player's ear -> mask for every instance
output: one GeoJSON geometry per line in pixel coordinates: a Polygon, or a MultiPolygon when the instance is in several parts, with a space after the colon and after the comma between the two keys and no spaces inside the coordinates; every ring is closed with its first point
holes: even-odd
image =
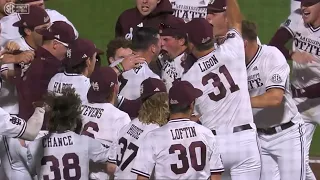
{"type": "Polygon", "coordinates": [[[112,57],[108,57],[110,58],[108,59],[110,64],[111,64],[116,60],[112,57]]]}
{"type": "Polygon", "coordinates": [[[181,46],[185,45],[185,41],[186,42],[184,38],[182,38],[178,40],[180,46],[181,46]]]}
{"type": "Polygon", "coordinates": [[[157,50],[155,45],[153,43],[150,48],[152,49],[150,49],[152,53],[156,53],[156,49],[157,50]]]}
{"type": "Polygon", "coordinates": [[[24,31],[27,36],[30,36],[32,32],[31,29],[28,28],[24,28],[24,31]]]}
{"type": "Polygon", "coordinates": [[[162,0],[157,0],[157,4],[159,4],[161,1],[162,0]]]}

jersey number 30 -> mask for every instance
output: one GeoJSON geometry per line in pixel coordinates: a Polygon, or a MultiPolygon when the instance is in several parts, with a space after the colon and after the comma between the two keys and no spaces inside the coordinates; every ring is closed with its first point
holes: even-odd
{"type": "Polygon", "coordinates": [[[206,164],[206,145],[201,141],[194,141],[196,142],[192,142],[188,148],[188,152],[187,153],[187,148],[181,144],[175,144],[170,146],[169,150],[169,154],[175,154],[176,151],[179,151],[178,158],[181,161],[182,167],[178,167],[178,165],[176,164],[171,164],[171,170],[176,174],[183,174],[187,172],[190,167],[190,160],[191,162],[191,166],[194,170],[198,171],[202,171],[204,168],[206,164]],[[198,160],[197,156],[196,149],[200,149],[200,162],[199,165],[197,160],[198,160]],[[189,153],[189,158],[188,156],[189,153]]]}
{"type": "MultiPolygon", "coordinates": [[[[210,79],[213,80],[212,84],[213,86],[218,88],[220,92],[219,94],[215,94],[214,92],[209,93],[208,95],[210,99],[214,101],[218,101],[222,99],[226,96],[226,88],[218,75],[219,74],[216,74],[211,72],[207,74],[202,78],[202,83],[204,86],[208,84],[210,79]]],[[[239,86],[236,84],[235,83],[231,75],[225,65],[224,65],[219,68],[219,72],[224,75],[230,86],[230,89],[231,93],[235,92],[239,90],[239,86]]]]}

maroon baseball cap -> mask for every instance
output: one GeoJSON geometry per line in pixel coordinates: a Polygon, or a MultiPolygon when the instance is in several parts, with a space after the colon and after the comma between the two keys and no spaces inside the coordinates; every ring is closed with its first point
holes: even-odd
{"type": "Polygon", "coordinates": [[[87,94],[87,98],[90,103],[105,103],[109,94],[113,92],[113,90],[114,86],[118,84],[118,78],[116,73],[112,68],[108,66],[104,66],[104,67],[99,68],[91,75],[90,80],[91,86],[87,94]]]}
{"type": "Polygon", "coordinates": [[[180,18],[176,17],[172,15],[173,16],[168,16],[163,23],[160,23],[159,28],[159,34],[162,36],[171,36],[182,35],[186,35],[185,26],[185,22],[180,18]]]}
{"type": "Polygon", "coordinates": [[[155,94],[161,92],[167,92],[166,89],[166,87],[162,80],[154,78],[147,78],[149,79],[145,79],[141,84],[140,89],[140,96],[142,101],[146,100],[146,99],[155,94]]]}
{"type": "Polygon", "coordinates": [[[305,7],[313,6],[314,5],[320,2],[320,0],[301,0],[301,5],[305,7]]]}
{"type": "Polygon", "coordinates": [[[67,57],[66,61],[67,61],[66,65],[69,67],[73,67],[80,64],[81,63],[89,58],[90,58],[97,52],[98,55],[103,54],[103,51],[97,48],[95,44],[91,41],[87,39],[79,38],[69,45],[69,48],[67,52],[67,57]]]}
{"type": "Polygon", "coordinates": [[[196,45],[204,44],[208,42],[213,39],[213,28],[212,26],[206,19],[202,18],[195,18],[186,24],[186,28],[188,39],[190,42],[196,45]]]}
{"type": "Polygon", "coordinates": [[[187,81],[174,81],[172,86],[169,91],[169,104],[172,105],[188,105],[190,104],[203,94],[202,91],[196,88],[194,88],[192,84],[187,81]]]}
{"type": "Polygon", "coordinates": [[[225,12],[227,7],[226,6],[226,0],[211,0],[205,8],[207,8],[207,12],[208,14],[212,13],[216,13],[225,12]]]}
{"type": "Polygon", "coordinates": [[[64,45],[68,47],[69,44],[73,42],[76,38],[76,36],[72,27],[72,26],[67,23],[63,21],[56,21],[47,29],[42,29],[36,30],[36,32],[42,35],[45,40],[52,40],[54,39],[60,42],[64,45]]]}
{"type": "Polygon", "coordinates": [[[42,8],[37,6],[30,6],[29,9],[29,13],[25,14],[19,14],[20,18],[20,20],[14,23],[13,26],[18,27],[34,27],[45,24],[50,23],[50,18],[46,11],[42,8]]]}

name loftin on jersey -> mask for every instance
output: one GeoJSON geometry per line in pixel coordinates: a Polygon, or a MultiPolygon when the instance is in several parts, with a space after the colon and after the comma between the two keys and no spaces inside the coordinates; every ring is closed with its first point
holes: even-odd
{"type": "Polygon", "coordinates": [[[197,136],[196,132],[195,127],[184,127],[186,128],[181,128],[172,130],[172,129],[170,130],[172,135],[172,140],[177,140],[178,138],[178,140],[186,138],[194,137],[197,136]]]}
{"type": "Polygon", "coordinates": [[[68,146],[73,145],[72,137],[70,136],[66,136],[68,137],[55,137],[43,138],[42,142],[43,148],[51,147],[55,147],[68,146]]]}
{"type": "Polygon", "coordinates": [[[139,139],[140,134],[143,133],[143,130],[139,128],[133,124],[132,124],[130,128],[127,132],[127,134],[128,134],[132,137],[136,139],[139,139]]]}
{"type": "Polygon", "coordinates": [[[104,111],[104,109],[100,108],[96,108],[85,105],[82,105],[81,109],[82,113],[82,115],[95,118],[99,119],[102,115],[102,114],[104,111]]]}
{"type": "Polygon", "coordinates": [[[67,88],[72,88],[72,84],[68,83],[64,83],[56,82],[54,83],[54,87],[53,91],[56,93],[62,93],[63,90],[67,88]]]}
{"type": "Polygon", "coordinates": [[[203,72],[209,69],[215,65],[219,63],[219,62],[215,56],[214,55],[208,60],[203,62],[198,64],[198,65],[200,68],[201,72],[203,72]]]}

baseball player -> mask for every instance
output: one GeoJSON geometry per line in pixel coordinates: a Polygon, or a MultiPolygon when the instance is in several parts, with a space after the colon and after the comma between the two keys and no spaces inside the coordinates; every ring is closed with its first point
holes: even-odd
{"type": "MultiPolygon", "coordinates": [[[[101,67],[95,72],[93,74],[90,79],[91,85],[90,89],[87,93],[88,102],[83,104],[81,108],[83,120],[82,121],[83,127],[82,134],[98,140],[106,147],[109,148],[112,142],[116,141],[118,135],[121,128],[130,123],[131,121],[130,117],[126,113],[121,111],[114,106],[115,101],[117,97],[119,85],[118,84],[118,79],[117,75],[112,68],[108,67],[101,67]]],[[[104,172],[104,168],[100,170],[98,164],[93,164],[94,168],[90,168],[90,179],[108,179],[108,175],[104,172]]]]}
{"type": "MultiPolygon", "coordinates": [[[[127,99],[132,100],[136,99],[140,97],[140,85],[142,81],[150,77],[152,78],[156,78],[160,79],[160,77],[153,72],[149,67],[149,63],[156,60],[160,52],[161,48],[161,43],[160,36],[157,30],[152,28],[147,27],[143,27],[137,29],[134,33],[132,41],[132,49],[135,55],[139,55],[146,60],[142,63],[140,63],[140,66],[123,73],[119,78],[120,85],[119,92],[120,95],[127,99]]],[[[122,59],[117,61],[110,65],[112,67],[116,67],[122,59]]]]}
{"type": "Polygon", "coordinates": [[[189,22],[190,21],[194,18],[206,18],[207,12],[205,8],[203,8],[201,7],[207,6],[210,1],[211,0],[170,0],[172,7],[174,11],[174,15],[184,20],[185,22],[189,22]]]}
{"type": "MultiPolygon", "coordinates": [[[[2,28],[2,31],[0,35],[1,39],[0,46],[4,46],[9,40],[15,40],[21,38],[18,28],[12,26],[15,22],[19,21],[20,17],[20,15],[16,13],[11,13],[13,14],[6,14],[7,16],[0,20],[0,24],[2,28]]],[[[77,38],[80,35],[74,26],[66,17],[55,10],[47,9],[46,10],[45,8],[44,0],[19,0],[19,2],[28,6],[37,6],[43,9],[45,9],[50,18],[51,22],[59,21],[63,21],[67,23],[72,26],[72,27],[77,38]]]]}
{"type": "Polygon", "coordinates": [[[28,145],[28,151],[30,170],[33,174],[37,174],[38,180],[55,179],[70,179],[87,180],[89,176],[89,161],[105,163],[107,160],[108,149],[103,146],[99,141],[86,136],[80,136],[77,131],[82,120],[81,113],[81,100],[78,95],[75,94],[74,89],[66,88],[57,97],[54,93],[50,93],[46,99],[46,101],[51,108],[49,122],[49,134],[38,139],[32,142],[28,145]]]}
{"type": "Polygon", "coordinates": [[[150,131],[143,140],[143,144],[139,149],[137,155],[133,164],[131,172],[138,174],[137,180],[149,179],[153,170],[155,171],[155,179],[207,179],[216,180],[220,179],[221,173],[224,171],[220,156],[213,133],[208,129],[190,120],[190,118],[194,108],[194,101],[202,95],[202,91],[193,87],[189,82],[183,81],[175,81],[169,92],[169,103],[170,115],[168,123],[157,129],[150,131]]]}
{"type": "Polygon", "coordinates": [[[139,147],[141,147],[144,142],[144,138],[147,133],[165,124],[166,124],[169,113],[168,102],[168,96],[166,92],[166,88],[162,81],[158,79],[152,78],[148,78],[142,82],[141,87],[141,96],[143,103],[139,112],[139,116],[133,120],[132,120],[130,124],[122,128],[116,140],[111,147],[108,160],[109,161],[108,165],[109,173],[114,174],[115,179],[136,179],[137,175],[131,172],[132,166],[138,151],[139,147]]]}
{"type": "Polygon", "coordinates": [[[109,64],[111,64],[116,61],[120,59],[122,59],[132,54],[132,51],[130,47],[131,45],[131,41],[127,40],[126,39],[122,37],[119,37],[112,40],[108,43],[106,53],[107,59],[109,64]]]}
{"type": "Polygon", "coordinates": [[[83,102],[87,102],[87,93],[90,87],[90,82],[89,78],[93,72],[95,67],[96,61],[96,56],[104,52],[98,49],[97,49],[94,43],[86,39],[78,38],[73,43],[68,46],[67,54],[67,58],[65,64],[65,71],[57,74],[52,77],[49,83],[48,88],[48,92],[60,93],[63,89],[68,87],[75,88],[76,93],[80,96],[80,98],[83,102]]]}
{"type": "Polygon", "coordinates": [[[245,64],[245,57],[243,40],[241,36],[241,13],[238,7],[236,0],[227,0],[227,16],[230,28],[233,28],[228,31],[225,41],[216,50],[213,46],[214,42],[212,31],[212,26],[202,18],[194,19],[187,24],[187,29],[189,40],[189,49],[198,59],[196,63],[183,75],[181,79],[189,82],[199,89],[203,91],[203,95],[196,100],[195,105],[196,113],[201,115],[200,120],[203,125],[212,130],[216,135],[218,144],[226,171],[223,175],[223,178],[231,175],[232,180],[259,179],[260,177],[261,165],[259,148],[257,142],[257,136],[256,127],[253,121],[250,99],[247,82],[247,74],[245,64]]]}
{"type": "Polygon", "coordinates": [[[306,168],[307,180],[314,180],[315,178],[314,174],[313,174],[308,162],[309,156],[309,151],[313,135],[317,125],[320,124],[320,115],[319,111],[320,105],[320,98],[319,94],[320,88],[320,83],[319,79],[320,75],[320,55],[317,49],[320,48],[319,42],[320,31],[318,31],[320,16],[320,0],[301,0],[301,13],[297,12],[293,12],[281,26],[271,40],[269,44],[275,46],[285,55],[286,59],[293,59],[291,87],[293,97],[305,123],[306,131],[306,149],[307,163],[306,168]],[[287,49],[285,44],[291,40],[293,40],[292,46],[292,50],[287,49]]]}
{"type": "Polygon", "coordinates": [[[248,86],[251,99],[251,104],[253,109],[254,121],[257,127],[261,148],[261,159],[262,165],[261,180],[278,179],[271,174],[279,175],[273,172],[280,172],[280,180],[300,180],[305,178],[305,145],[303,120],[294,102],[291,94],[289,80],[290,68],[284,56],[276,47],[264,45],[258,45],[256,39],[257,33],[255,24],[248,21],[243,21],[242,26],[242,33],[245,44],[246,61],[248,76],[248,86]]]}

